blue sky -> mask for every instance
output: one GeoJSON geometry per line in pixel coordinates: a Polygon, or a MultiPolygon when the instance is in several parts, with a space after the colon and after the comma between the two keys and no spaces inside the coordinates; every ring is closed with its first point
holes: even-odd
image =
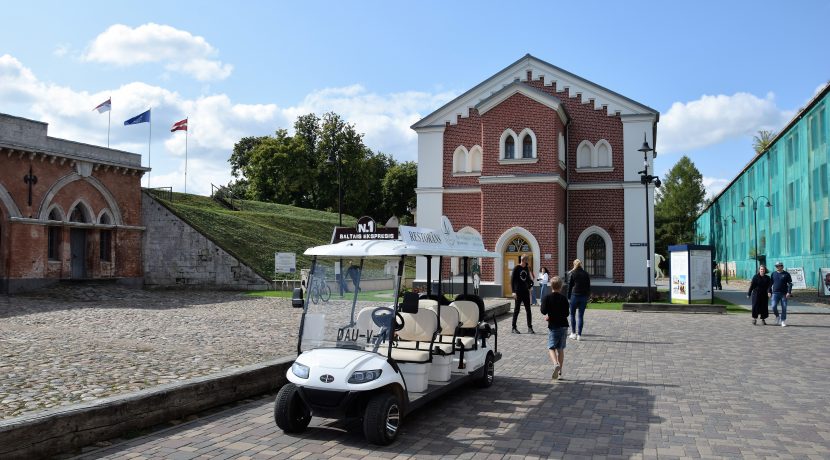
{"type": "Polygon", "coordinates": [[[572,2],[310,1],[181,2],[4,2],[4,32],[0,44],[0,112],[49,122],[49,135],[106,146],[107,116],[91,109],[111,96],[113,100],[111,146],[147,155],[148,125],[122,126],[126,119],[153,107],[152,186],[172,186],[180,192],[184,185],[184,132],[169,133],[170,124],[189,116],[188,191],[208,195],[211,183],[224,184],[231,180],[227,160],[234,143],[242,136],[271,134],[278,128],[290,129],[298,114],[336,111],[353,123],[371,149],[388,153],[401,161],[416,160],[417,137],[408,126],[528,53],[660,111],[656,170],[661,176],[685,153],[702,172],[706,185],[715,193],[752,159],[751,136],[761,129],[780,130],[830,78],[830,61],[827,57],[829,1],[572,2]]]}

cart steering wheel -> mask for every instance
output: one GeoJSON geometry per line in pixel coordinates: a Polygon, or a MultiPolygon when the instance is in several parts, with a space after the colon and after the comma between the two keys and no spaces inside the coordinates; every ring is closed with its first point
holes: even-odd
{"type": "Polygon", "coordinates": [[[404,319],[401,314],[396,312],[390,307],[377,307],[372,312],[372,320],[375,325],[382,328],[388,327],[389,323],[388,319],[386,317],[393,314],[395,315],[394,323],[393,327],[394,331],[400,331],[404,326],[404,319]]]}

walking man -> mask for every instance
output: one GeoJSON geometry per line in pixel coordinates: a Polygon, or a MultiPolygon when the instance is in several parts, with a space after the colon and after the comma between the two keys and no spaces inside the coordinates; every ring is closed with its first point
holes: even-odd
{"type": "Polygon", "coordinates": [[[779,323],[782,327],[786,327],[787,311],[788,300],[791,296],[792,288],[792,279],[790,274],[784,270],[783,262],[779,261],[775,264],[776,271],[772,273],[771,277],[772,281],[772,305],[773,313],[776,318],[776,323],[779,323]],[[779,302],[781,305],[781,314],[779,318],[778,306],[779,302]]]}
{"type": "Polygon", "coordinates": [[[515,302],[512,326],[512,333],[521,334],[517,328],[517,322],[520,311],[520,306],[523,302],[527,318],[528,331],[531,335],[535,333],[532,327],[532,322],[530,306],[530,291],[533,286],[533,279],[528,268],[528,261],[527,255],[522,254],[520,258],[520,263],[513,268],[511,279],[512,296],[515,302]]]}

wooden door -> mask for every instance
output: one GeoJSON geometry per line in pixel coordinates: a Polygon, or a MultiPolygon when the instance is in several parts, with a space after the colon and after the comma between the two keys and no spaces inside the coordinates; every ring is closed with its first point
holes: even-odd
{"type": "Polygon", "coordinates": [[[71,266],[71,278],[76,279],[82,279],[86,277],[86,230],[72,228],[70,234],[71,266]]]}
{"type": "Polygon", "coordinates": [[[532,253],[532,249],[524,238],[520,236],[514,236],[505,247],[503,254],[503,297],[512,297],[511,279],[513,268],[520,263],[520,258],[523,253],[528,256],[528,267],[531,271],[533,266],[532,253]]]}

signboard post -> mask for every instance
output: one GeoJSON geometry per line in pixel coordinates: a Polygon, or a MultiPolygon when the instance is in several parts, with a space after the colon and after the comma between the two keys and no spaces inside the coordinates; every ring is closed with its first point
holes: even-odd
{"type": "Polygon", "coordinates": [[[793,285],[793,289],[807,289],[805,276],[804,275],[803,267],[794,267],[786,269],[791,275],[793,285]]]}
{"type": "Polygon", "coordinates": [[[713,271],[712,246],[704,245],[677,245],[669,246],[670,272],[670,293],[671,303],[690,304],[713,303],[712,277],[713,271]]]}
{"type": "Polygon", "coordinates": [[[277,252],[275,255],[275,273],[296,273],[296,253],[284,253],[277,252]]]}

